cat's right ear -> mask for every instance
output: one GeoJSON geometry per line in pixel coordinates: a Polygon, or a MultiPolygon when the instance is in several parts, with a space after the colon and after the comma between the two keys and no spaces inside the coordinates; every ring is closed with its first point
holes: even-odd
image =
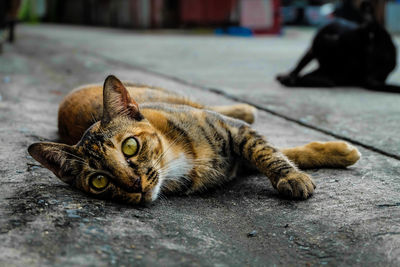
{"type": "Polygon", "coordinates": [[[136,101],[135,101],[130,97],[129,93],[121,81],[114,76],[110,74],[106,79],[104,83],[103,90],[103,115],[101,121],[102,124],[106,124],[116,117],[121,116],[126,116],[130,118],[138,121],[143,119],[143,117],[139,110],[139,107],[136,101]]]}
{"type": "Polygon", "coordinates": [[[40,143],[35,143],[29,146],[28,151],[31,156],[45,167],[50,170],[59,178],[63,181],[69,184],[76,178],[72,173],[73,169],[71,165],[74,159],[79,158],[76,154],[73,147],[68,145],[56,143],[46,142],[40,143]]]}
{"type": "Polygon", "coordinates": [[[370,23],[375,21],[374,8],[374,7],[371,1],[369,0],[363,0],[362,2],[361,0],[360,6],[359,8],[364,20],[364,22],[370,22],[370,23]]]}

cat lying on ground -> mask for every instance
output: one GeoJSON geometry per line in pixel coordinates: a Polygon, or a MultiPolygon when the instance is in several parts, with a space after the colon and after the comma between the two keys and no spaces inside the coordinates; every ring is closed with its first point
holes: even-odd
{"type": "Polygon", "coordinates": [[[354,164],[360,157],[358,150],[345,142],[314,142],[303,146],[279,150],[267,142],[265,138],[248,125],[254,121],[256,109],[246,104],[208,107],[191,101],[186,98],[159,88],[123,83],[113,76],[109,76],[104,82],[103,93],[101,85],[89,85],[74,91],[65,97],[59,108],[59,132],[62,139],[66,144],[45,142],[32,144],[28,149],[31,155],[63,181],[83,191],[100,198],[113,199],[128,203],[147,203],[156,200],[160,194],[177,193],[193,193],[221,184],[233,178],[241,163],[253,166],[268,177],[279,193],[290,198],[305,199],[313,194],[315,186],[310,176],[298,169],[330,167],[342,168],[354,164]]]}
{"type": "Polygon", "coordinates": [[[322,87],[345,86],[357,86],[372,90],[391,92],[400,92],[400,86],[390,85],[386,84],[385,82],[389,74],[395,69],[397,56],[395,46],[388,32],[375,19],[373,15],[373,11],[369,1],[363,1],[360,8],[363,20],[362,24],[342,19],[338,19],[320,29],[315,36],[311,46],[306,52],[297,65],[289,74],[282,74],[277,76],[277,80],[283,85],[291,87],[322,87]],[[304,75],[300,75],[301,70],[314,59],[318,60],[319,66],[316,70],[304,75]]]}

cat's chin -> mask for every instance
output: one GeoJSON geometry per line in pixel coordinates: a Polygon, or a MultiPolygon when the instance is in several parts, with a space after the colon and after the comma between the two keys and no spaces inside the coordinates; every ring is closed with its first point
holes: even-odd
{"type": "Polygon", "coordinates": [[[143,193],[142,192],[141,204],[148,204],[154,201],[152,199],[152,194],[150,190],[149,192],[143,193]]]}
{"type": "Polygon", "coordinates": [[[157,183],[152,189],[142,194],[142,201],[145,203],[150,203],[156,201],[158,197],[160,192],[161,184],[162,183],[157,183]]]}
{"type": "Polygon", "coordinates": [[[144,204],[149,204],[155,201],[158,197],[158,195],[153,193],[152,190],[142,194],[141,203],[144,204]]]}

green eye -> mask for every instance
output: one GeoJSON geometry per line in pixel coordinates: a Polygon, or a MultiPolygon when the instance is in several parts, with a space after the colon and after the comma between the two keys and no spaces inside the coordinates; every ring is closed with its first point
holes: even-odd
{"type": "Polygon", "coordinates": [[[90,179],[90,183],[91,187],[97,190],[99,190],[103,189],[108,186],[109,180],[106,176],[105,176],[101,174],[94,176],[90,179]]]}
{"type": "Polygon", "coordinates": [[[127,156],[132,156],[136,154],[138,150],[138,144],[135,138],[131,137],[125,140],[122,145],[122,152],[127,156]]]}

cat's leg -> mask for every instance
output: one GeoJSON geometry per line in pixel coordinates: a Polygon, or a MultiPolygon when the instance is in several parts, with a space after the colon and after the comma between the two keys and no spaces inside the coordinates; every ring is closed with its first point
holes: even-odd
{"type": "Polygon", "coordinates": [[[301,169],[318,168],[344,168],[351,165],[355,164],[359,160],[361,156],[360,152],[353,146],[345,142],[341,141],[333,141],[329,142],[314,142],[298,147],[281,149],[282,152],[301,169]]]}
{"type": "Polygon", "coordinates": [[[296,86],[297,82],[298,77],[299,79],[299,74],[303,68],[311,62],[315,57],[312,51],[312,49],[309,49],[303,56],[293,70],[287,74],[280,74],[276,76],[276,79],[282,84],[286,86],[296,86]]]}
{"type": "Polygon", "coordinates": [[[300,199],[305,199],[312,195],[315,188],[315,184],[309,175],[301,171],[279,150],[268,143],[264,137],[246,125],[242,125],[238,127],[235,127],[231,130],[234,143],[234,152],[247,162],[251,164],[268,177],[273,185],[279,192],[279,193],[288,197],[300,199]]]}
{"type": "Polygon", "coordinates": [[[303,87],[332,87],[336,86],[336,84],[325,72],[320,69],[318,69],[298,78],[296,84],[296,86],[303,87]]]}
{"type": "Polygon", "coordinates": [[[334,81],[323,71],[321,69],[317,69],[317,70],[311,72],[303,76],[299,76],[294,80],[293,80],[289,83],[285,84],[286,86],[291,87],[332,87],[336,85],[334,81]]]}
{"type": "Polygon", "coordinates": [[[207,108],[229,117],[239,119],[251,124],[254,122],[257,114],[257,109],[254,107],[250,105],[246,104],[235,104],[237,105],[218,106],[214,106],[207,108]]]}
{"type": "Polygon", "coordinates": [[[369,90],[376,91],[387,92],[400,93],[400,86],[394,85],[385,84],[385,83],[378,80],[379,79],[374,79],[370,77],[366,80],[366,81],[363,87],[369,90]]]}

